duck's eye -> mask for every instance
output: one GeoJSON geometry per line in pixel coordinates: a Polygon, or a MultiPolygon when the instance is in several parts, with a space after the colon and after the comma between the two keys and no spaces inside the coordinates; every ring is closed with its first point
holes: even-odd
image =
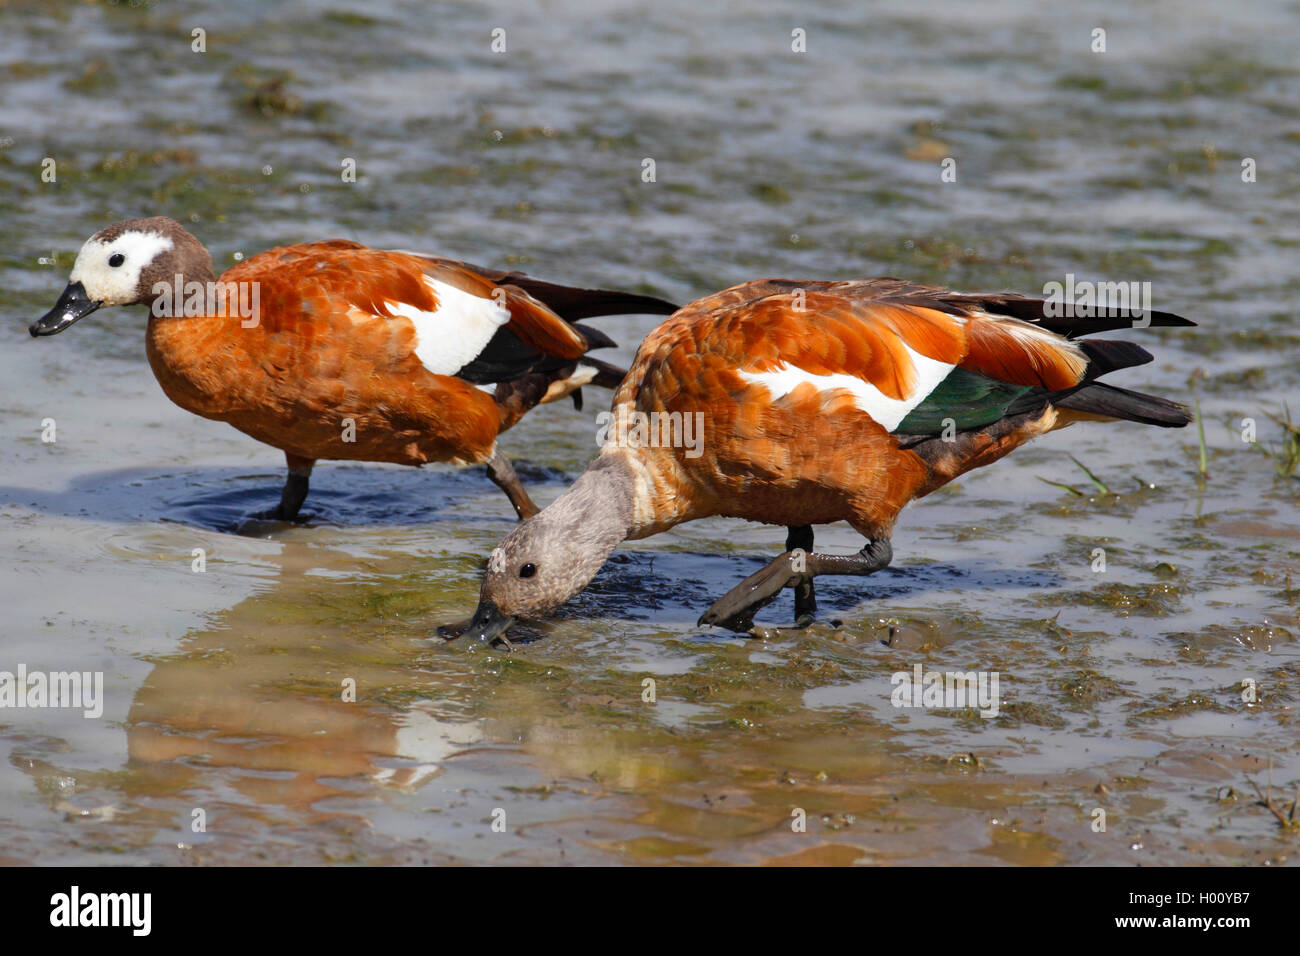
{"type": "Polygon", "coordinates": [[[530,563],[526,563],[519,568],[519,578],[529,578],[535,575],[537,570],[536,565],[530,563]]]}
{"type": "Polygon", "coordinates": [[[119,252],[111,256],[108,260],[109,267],[118,267],[122,265],[125,260],[125,256],[119,252]]]}

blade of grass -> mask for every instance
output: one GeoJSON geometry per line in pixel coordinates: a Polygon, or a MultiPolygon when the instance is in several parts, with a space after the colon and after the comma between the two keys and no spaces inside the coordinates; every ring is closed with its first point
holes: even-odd
{"type": "Polygon", "coordinates": [[[1208,458],[1203,419],[1199,406],[1199,397],[1193,392],[1194,407],[1198,433],[1199,457],[1198,469],[1202,479],[1208,479],[1208,458]]]}
{"type": "Polygon", "coordinates": [[[1288,403],[1284,403],[1282,417],[1268,410],[1263,411],[1263,415],[1283,428],[1280,444],[1275,451],[1272,445],[1260,441],[1255,446],[1272,460],[1277,475],[1284,478],[1297,477],[1296,472],[1300,465],[1300,426],[1292,422],[1288,403]]]}
{"type": "Polygon", "coordinates": [[[1071,454],[1070,458],[1085,474],[1102,495],[1107,496],[1114,494],[1104,482],[1100,479],[1086,466],[1071,454]]]}
{"type": "Polygon", "coordinates": [[[1050,485],[1063,489],[1074,495],[1082,497],[1085,496],[1083,492],[1067,484],[1062,483],[1049,480],[1039,476],[1035,476],[1039,480],[1050,485]]]}

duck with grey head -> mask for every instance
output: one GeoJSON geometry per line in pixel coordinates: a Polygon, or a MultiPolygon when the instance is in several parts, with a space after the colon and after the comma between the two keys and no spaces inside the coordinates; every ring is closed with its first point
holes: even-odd
{"type": "Polygon", "coordinates": [[[734,287],[683,307],[647,336],[613,401],[614,420],[684,420],[698,414],[705,427],[701,442],[609,441],[571,489],[535,517],[518,525],[490,555],[477,610],[467,627],[440,630],[448,640],[466,633],[488,641],[501,639],[515,618],[546,615],[583,590],[621,540],[646,537],[690,520],[717,515],[786,527],[786,551],[713,603],[699,622],[749,632],[756,612],[790,587],[797,626],[810,624],[816,609],[814,578],[822,574],[869,576],[890,564],[892,530],[903,506],[936,490],[968,471],[991,464],[1032,438],[1077,422],[1121,421],[1180,428],[1192,419],[1179,403],[1097,382],[1101,375],[1152,361],[1152,354],[1129,342],[1079,338],[1113,329],[1188,326],[1195,324],[1171,313],[1099,309],[1062,316],[1049,302],[1011,294],[963,294],[888,278],[834,282],[766,279],[734,287]],[[849,556],[813,552],[814,525],[845,521],[867,540],[860,551],[849,556]]]}

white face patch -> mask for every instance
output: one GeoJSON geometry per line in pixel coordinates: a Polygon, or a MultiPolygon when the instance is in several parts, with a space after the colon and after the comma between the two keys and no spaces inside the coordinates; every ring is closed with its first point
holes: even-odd
{"type": "Polygon", "coordinates": [[[141,296],[138,288],[141,272],[159,254],[173,248],[173,240],[161,235],[128,230],[113,240],[106,242],[92,238],[84,244],[75,262],[69,278],[70,283],[81,282],[89,300],[108,306],[126,305],[136,303],[141,296]],[[121,265],[110,265],[110,260],[116,255],[122,255],[121,265]]]}
{"type": "Polygon", "coordinates": [[[439,302],[436,312],[426,312],[406,303],[385,303],[390,312],[407,318],[415,325],[416,341],[415,355],[429,372],[441,375],[452,375],[479,356],[498,329],[510,320],[510,312],[492,298],[476,296],[425,275],[424,280],[439,302]]]}
{"type": "Polygon", "coordinates": [[[878,388],[857,376],[841,373],[822,375],[813,374],[795,366],[784,364],[777,370],[764,372],[739,371],[740,376],[749,383],[761,385],[768,389],[773,403],[788,394],[801,384],[810,383],[820,391],[844,388],[854,396],[855,405],[888,431],[896,429],[903,419],[925,399],[955,367],[922,355],[904,345],[916,371],[916,384],[911,394],[902,400],[884,395],[878,388]]]}

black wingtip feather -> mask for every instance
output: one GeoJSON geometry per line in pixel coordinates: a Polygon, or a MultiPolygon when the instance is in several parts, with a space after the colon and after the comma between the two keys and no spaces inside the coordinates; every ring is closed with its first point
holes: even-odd
{"type": "Polygon", "coordinates": [[[1116,370],[1143,365],[1153,361],[1154,356],[1141,346],[1125,341],[1092,339],[1081,341],[1077,344],[1089,361],[1084,380],[1091,380],[1116,370]]]}
{"type": "Polygon", "coordinates": [[[1197,323],[1177,314],[1161,311],[1147,311],[1134,313],[1126,310],[1094,308],[1089,316],[1059,316],[1047,314],[1047,300],[1030,298],[1010,294],[985,298],[982,303],[987,311],[1008,315],[1028,321],[1070,338],[1123,329],[1139,330],[1150,327],[1194,327],[1197,323]]]}
{"type": "Polygon", "coordinates": [[[610,290],[569,287],[532,278],[519,273],[510,273],[499,281],[517,286],[543,303],[558,315],[570,322],[586,318],[608,315],[634,314],[668,315],[678,310],[679,306],[654,296],[610,290]]]}
{"type": "Polygon", "coordinates": [[[605,333],[589,325],[571,322],[571,327],[578,331],[587,341],[589,349],[608,348],[616,347],[617,343],[605,333]]]}

